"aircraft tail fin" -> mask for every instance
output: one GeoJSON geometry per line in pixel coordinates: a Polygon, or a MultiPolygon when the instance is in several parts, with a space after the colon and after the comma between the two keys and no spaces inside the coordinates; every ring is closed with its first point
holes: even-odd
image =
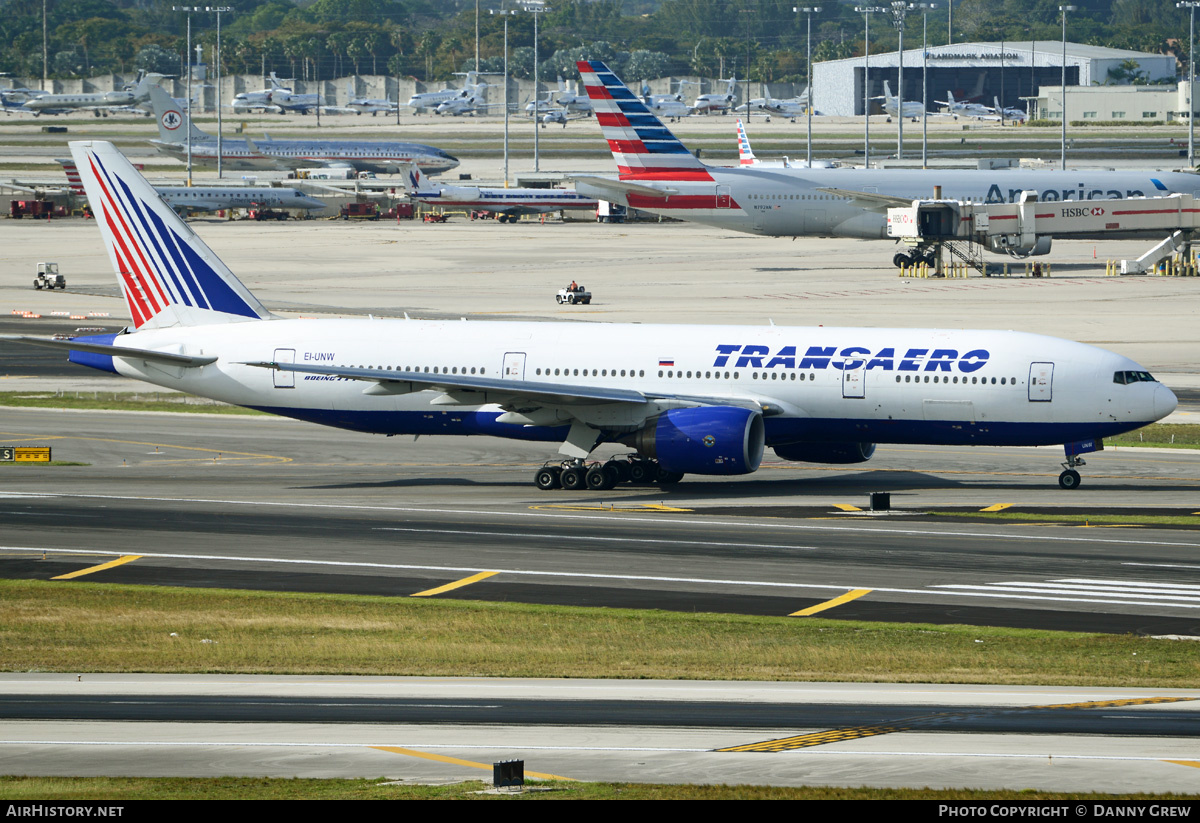
{"type": "Polygon", "coordinates": [[[111,143],[98,141],[73,141],[69,145],[92,210],[136,328],[155,328],[267,319],[272,316],[111,143]]]}
{"type": "Polygon", "coordinates": [[[757,161],[753,152],[742,120],[739,118],[737,121],[737,130],[739,157],[739,161],[740,165],[754,165],[757,161]]]}
{"type": "Polygon", "coordinates": [[[885,99],[893,97],[890,87],[890,82],[884,79],[884,95],[885,99]]]}
{"type": "Polygon", "coordinates": [[[577,65],[600,126],[616,161],[621,178],[652,177],[665,180],[711,180],[707,166],[691,153],[647,107],[602,61],[579,61],[577,65]]]}
{"type": "Polygon", "coordinates": [[[430,183],[415,163],[402,164],[401,173],[405,181],[406,190],[410,193],[414,193],[430,190],[430,183]]]}
{"type": "Polygon", "coordinates": [[[180,144],[186,142],[186,130],[190,130],[193,140],[210,140],[212,137],[192,124],[188,115],[162,87],[155,83],[149,87],[149,98],[158,126],[160,141],[167,143],[180,144]]]}
{"type": "Polygon", "coordinates": [[[947,95],[948,104],[952,109],[956,105],[956,101],[952,92],[948,90],[947,95]]]}
{"type": "Polygon", "coordinates": [[[56,158],[56,162],[62,165],[67,178],[69,187],[73,195],[78,196],[86,196],[80,175],[76,164],[73,159],[61,158],[56,158]]]}

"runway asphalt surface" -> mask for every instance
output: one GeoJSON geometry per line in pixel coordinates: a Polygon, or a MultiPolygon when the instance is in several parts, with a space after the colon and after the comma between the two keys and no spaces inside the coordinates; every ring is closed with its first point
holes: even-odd
{"type": "MultiPolygon", "coordinates": [[[[52,445],[56,458],[89,465],[0,469],[0,577],[43,579],[137,556],[77,580],[408,595],[478,577],[437,597],[783,615],[825,605],[821,617],[1200,636],[1200,531],[982,522],[960,516],[1000,504],[1020,512],[1195,512],[1200,462],[1193,452],[1117,449],[1090,456],[1079,491],[1057,489],[1061,449],[883,447],[861,466],[814,466],[769,460],[757,474],[737,479],[690,478],[674,489],[622,487],[599,495],[538,492],[532,471],[553,453],[545,446],[482,439],[376,438],[275,419],[0,409],[0,445],[52,445]],[[856,513],[877,490],[891,492],[892,514],[856,513]]],[[[523,756],[528,772],[588,779],[1196,792],[1195,692],[779,684],[677,684],[327,678],[152,678],[0,674],[0,758],[28,774],[377,775],[434,782],[487,776],[492,761],[523,756]],[[717,752],[758,743],[765,751],[717,752]]],[[[1137,257],[1148,244],[1055,243],[1055,277],[930,282],[895,278],[891,242],[765,240],[689,226],[280,224],[268,227],[200,221],[192,224],[270,308],[289,315],[390,315],[628,322],[700,322],[1010,328],[1053,334],[1127,352],[1177,391],[1188,421],[1200,396],[1193,278],[1103,278],[1105,257],[1137,257]],[[552,292],[573,276],[598,295],[586,312],[553,306],[552,292]]],[[[94,225],[72,221],[54,225],[4,225],[0,257],[0,333],[50,333],[78,323],[10,319],[9,308],[111,312],[81,324],[119,327],[127,322],[94,225]],[[71,286],[66,293],[33,293],[29,275],[36,260],[59,260],[71,286]]],[[[55,355],[0,345],[0,389],[23,391],[139,390],[128,382],[71,370],[55,355]]]]}

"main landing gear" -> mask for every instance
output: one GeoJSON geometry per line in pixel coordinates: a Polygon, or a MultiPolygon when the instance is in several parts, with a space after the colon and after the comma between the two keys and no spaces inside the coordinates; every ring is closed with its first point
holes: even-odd
{"type": "Polygon", "coordinates": [[[578,459],[547,463],[535,473],[534,483],[541,490],[551,490],[560,488],[570,491],[605,491],[613,488],[619,483],[628,482],[635,485],[648,485],[656,483],[665,486],[677,483],[684,477],[683,473],[666,471],[656,461],[635,454],[612,458],[605,462],[588,462],[578,459]]]}
{"type": "Polygon", "coordinates": [[[1081,477],[1074,467],[1086,465],[1084,459],[1080,457],[1068,454],[1066,462],[1062,463],[1064,470],[1059,476],[1059,487],[1065,490],[1072,490],[1078,488],[1081,482],[1081,477]]]}
{"type": "Polygon", "coordinates": [[[914,248],[911,253],[897,252],[893,258],[893,265],[899,268],[903,266],[912,266],[924,263],[931,267],[936,265],[937,252],[934,247],[914,248]]]}

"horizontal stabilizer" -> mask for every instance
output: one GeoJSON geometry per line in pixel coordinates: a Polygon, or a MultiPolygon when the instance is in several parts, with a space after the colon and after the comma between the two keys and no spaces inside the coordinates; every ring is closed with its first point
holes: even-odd
{"type": "Polygon", "coordinates": [[[68,351],[76,351],[141,360],[183,367],[199,367],[213,363],[219,358],[215,356],[193,356],[142,349],[63,339],[42,338],[22,335],[0,335],[0,340],[34,345],[68,351]]]}
{"type": "Polygon", "coordinates": [[[608,178],[592,176],[576,176],[571,179],[576,183],[577,190],[582,194],[612,201],[614,196],[621,196],[632,193],[661,198],[668,198],[679,193],[679,188],[665,186],[659,187],[608,178]]]}

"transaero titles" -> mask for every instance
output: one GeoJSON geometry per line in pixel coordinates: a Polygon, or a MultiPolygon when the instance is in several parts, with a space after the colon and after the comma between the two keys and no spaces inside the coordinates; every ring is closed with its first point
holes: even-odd
{"type": "Polygon", "coordinates": [[[835,346],[809,346],[803,354],[799,354],[797,345],[784,346],[772,353],[768,346],[762,345],[721,344],[716,346],[717,354],[713,363],[713,368],[722,368],[730,365],[731,358],[733,368],[769,369],[773,368],[822,370],[829,368],[850,371],[859,369],[910,372],[974,372],[985,366],[991,355],[987,350],[977,349],[961,354],[955,349],[900,348],[903,354],[898,356],[896,347],[886,347],[877,351],[861,346],[849,346],[839,349],[835,346]]]}

